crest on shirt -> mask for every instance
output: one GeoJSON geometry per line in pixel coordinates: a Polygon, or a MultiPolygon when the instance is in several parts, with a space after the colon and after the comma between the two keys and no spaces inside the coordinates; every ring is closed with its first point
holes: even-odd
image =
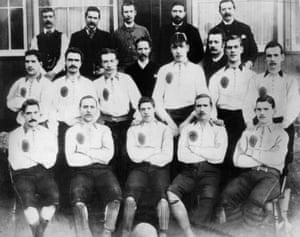
{"type": "Polygon", "coordinates": [[[141,133],[139,133],[138,136],[138,140],[139,144],[144,145],[146,141],[146,137],[145,134],[141,133]]]}
{"type": "Polygon", "coordinates": [[[168,72],[166,76],[166,81],[169,85],[172,81],[173,79],[173,74],[170,72],[168,72]]]}
{"type": "Polygon", "coordinates": [[[195,131],[190,131],[188,135],[190,141],[195,142],[197,140],[198,136],[197,132],[195,131]]]}
{"type": "Polygon", "coordinates": [[[76,139],[78,143],[82,145],[84,143],[85,139],[84,135],[82,133],[78,133],[76,136],[76,139]]]}
{"type": "Polygon", "coordinates": [[[251,147],[255,147],[256,143],[257,143],[258,139],[256,135],[251,135],[249,139],[249,143],[251,147]]]}
{"type": "Polygon", "coordinates": [[[25,138],[23,141],[22,139],[22,151],[24,152],[28,152],[29,150],[29,146],[30,148],[29,143],[25,138]]]}
{"type": "Polygon", "coordinates": [[[108,101],[109,97],[109,92],[107,88],[104,88],[102,94],[103,97],[105,101],[108,101]]]}
{"type": "Polygon", "coordinates": [[[61,88],[60,93],[62,97],[66,97],[68,94],[68,87],[65,86],[61,88]]]}
{"type": "Polygon", "coordinates": [[[220,83],[222,87],[223,89],[224,87],[224,89],[228,87],[229,81],[228,77],[224,77],[226,76],[222,77],[220,83]]]}
{"type": "Polygon", "coordinates": [[[27,91],[25,87],[22,87],[20,90],[20,94],[24,99],[26,96],[27,91]]]}
{"type": "Polygon", "coordinates": [[[263,97],[267,95],[267,91],[266,87],[260,87],[258,91],[259,95],[259,97],[263,97]]]}

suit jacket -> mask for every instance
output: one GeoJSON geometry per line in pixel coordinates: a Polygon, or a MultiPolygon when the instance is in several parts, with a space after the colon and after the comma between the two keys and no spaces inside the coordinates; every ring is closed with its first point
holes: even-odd
{"type": "Polygon", "coordinates": [[[100,61],[99,52],[104,48],[114,48],[114,44],[110,33],[97,29],[93,37],[91,39],[88,34],[85,28],[72,34],[71,37],[69,47],[75,47],[81,50],[84,56],[82,64],[80,71],[82,75],[91,79],[94,79],[99,76],[97,75],[96,70],[100,68],[100,61]]]}

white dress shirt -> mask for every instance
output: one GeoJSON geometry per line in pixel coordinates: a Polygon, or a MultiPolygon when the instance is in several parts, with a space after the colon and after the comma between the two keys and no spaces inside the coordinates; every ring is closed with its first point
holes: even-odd
{"type": "MultiPolygon", "coordinates": [[[[28,99],[36,99],[39,103],[41,115],[40,122],[43,122],[47,120],[52,123],[55,118],[53,116],[54,109],[53,106],[53,85],[51,81],[41,75],[36,78],[30,79],[23,77],[17,80],[12,86],[9,91],[7,98],[7,107],[14,112],[18,112],[21,108],[22,104],[28,99]]],[[[19,113],[17,117],[17,122],[22,125],[24,122],[24,120],[20,113],[19,113]]]]}
{"type": "Polygon", "coordinates": [[[210,80],[209,87],[210,94],[217,108],[229,110],[239,110],[243,109],[244,101],[246,95],[248,90],[249,90],[250,82],[253,78],[255,74],[254,72],[244,67],[230,68],[232,67],[225,66],[218,71],[214,74],[212,76],[210,80]]]}
{"type": "Polygon", "coordinates": [[[115,76],[106,79],[105,76],[103,76],[93,82],[96,89],[97,95],[98,100],[100,105],[100,111],[105,114],[113,116],[120,116],[127,115],[130,110],[130,106],[135,109],[137,109],[138,102],[141,97],[140,91],[138,89],[135,83],[129,75],[119,72],[115,76]]]}
{"type": "Polygon", "coordinates": [[[300,108],[299,86],[296,78],[290,76],[284,73],[280,72],[275,74],[267,73],[262,73],[258,75],[251,81],[251,85],[246,98],[246,101],[243,112],[246,122],[251,122],[255,115],[254,109],[256,104],[256,99],[259,97],[260,93],[265,93],[273,97],[275,101],[275,107],[276,109],[274,117],[283,117],[283,127],[286,128],[296,119],[299,113],[300,108]]]}
{"type": "Polygon", "coordinates": [[[214,164],[218,164],[223,162],[225,155],[227,147],[228,142],[226,130],[224,126],[219,126],[215,125],[212,121],[208,121],[204,127],[201,126],[200,122],[192,123],[185,126],[181,132],[180,135],[178,147],[178,160],[184,163],[191,164],[198,163],[204,161],[214,164]]]}
{"type": "Polygon", "coordinates": [[[86,166],[97,163],[107,165],[112,158],[114,153],[114,145],[112,136],[111,131],[108,126],[97,124],[98,123],[91,124],[79,123],[68,129],[66,133],[65,144],[66,159],[69,166],[74,167],[79,167],[86,166]]]}
{"type": "Polygon", "coordinates": [[[64,122],[71,126],[77,121],[80,116],[79,111],[79,103],[81,98],[85,96],[90,95],[96,98],[96,92],[93,83],[88,79],[82,76],[77,75],[76,77],[69,77],[65,76],[58,79],[53,82],[54,86],[54,106],[56,114],[57,120],[64,122]]]}
{"type": "Polygon", "coordinates": [[[139,125],[132,126],[128,129],[127,136],[127,151],[130,158],[134,163],[148,162],[153,165],[157,166],[162,167],[166,165],[172,161],[173,157],[173,137],[171,132],[169,128],[164,124],[155,120],[154,122],[148,123],[141,122],[139,125]]]}
{"type": "Polygon", "coordinates": [[[35,129],[26,129],[22,126],[14,130],[9,134],[9,138],[8,159],[13,170],[17,170],[30,168],[39,164],[43,165],[47,169],[52,167],[55,163],[58,149],[57,144],[57,140],[53,133],[49,130],[43,126],[39,126],[35,129]]]}
{"type": "Polygon", "coordinates": [[[264,126],[258,125],[253,128],[246,129],[243,133],[241,137],[236,146],[233,159],[235,166],[245,168],[254,167],[263,165],[274,168],[281,172],[284,168],[285,158],[287,151],[288,139],[289,141],[288,135],[280,125],[270,124],[272,125],[266,125],[264,126]]]}

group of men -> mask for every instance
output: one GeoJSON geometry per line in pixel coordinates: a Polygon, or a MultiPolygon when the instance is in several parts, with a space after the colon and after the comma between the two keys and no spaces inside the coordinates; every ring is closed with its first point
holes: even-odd
{"type": "Polygon", "coordinates": [[[215,222],[220,213],[229,221],[243,220],[248,224],[257,226],[263,222],[266,202],[278,194],[280,187],[279,180],[293,156],[293,122],[299,114],[300,101],[297,81],[283,72],[281,68],[284,57],[282,46],[273,40],[265,45],[266,73],[258,74],[251,70],[256,58],[257,48],[249,26],[234,19],[235,6],[233,0],[221,0],[219,6],[222,22],[210,31],[205,52],[197,29],[184,21],[186,15],[185,6],[177,1],[171,7],[172,23],[162,28],[160,33],[159,64],[150,60],[151,40],[146,28],[135,23],[136,8],[132,2],[124,2],[122,9],[124,24],[112,35],[97,28],[101,12],[95,7],[86,8],[86,28],[71,35],[69,47],[65,35],[53,28],[54,10],[48,9],[42,12],[45,30],[32,40],[32,49],[25,52],[25,64],[26,76],[16,81],[12,86],[7,97],[7,107],[16,113],[19,126],[9,134],[8,158],[14,187],[23,205],[25,217],[30,226],[34,237],[41,237],[59,205],[72,204],[77,236],[92,236],[88,222],[88,206],[94,195],[105,204],[103,236],[111,236],[115,230],[119,213],[123,213],[121,236],[167,236],[170,210],[187,237],[194,236],[189,217],[198,228],[215,222]],[[197,197],[198,203],[190,216],[182,197],[194,190],[197,197]]]}

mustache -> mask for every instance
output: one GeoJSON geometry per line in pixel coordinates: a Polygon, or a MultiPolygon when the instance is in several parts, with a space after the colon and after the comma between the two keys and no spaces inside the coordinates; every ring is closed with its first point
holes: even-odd
{"type": "Polygon", "coordinates": [[[69,68],[72,69],[72,68],[76,68],[78,67],[74,65],[70,65],[69,68]]]}
{"type": "Polygon", "coordinates": [[[231,16],[231,14],[229,13],[225,13],[224,16],[225,17],[231,16]]]}
{"type": "Polygon", "coordinates": [[[28,121],[30,122],[29,123],[33,122],[37,122],[37,120],[36,119],[32,119],[28,121]]]}
{"type": "Polygon", "coordinates": [[[52,22],[48,20],[44,22],[46,23],[44,24],[49,25],[49,24],[52,25],[52,22]]]}

